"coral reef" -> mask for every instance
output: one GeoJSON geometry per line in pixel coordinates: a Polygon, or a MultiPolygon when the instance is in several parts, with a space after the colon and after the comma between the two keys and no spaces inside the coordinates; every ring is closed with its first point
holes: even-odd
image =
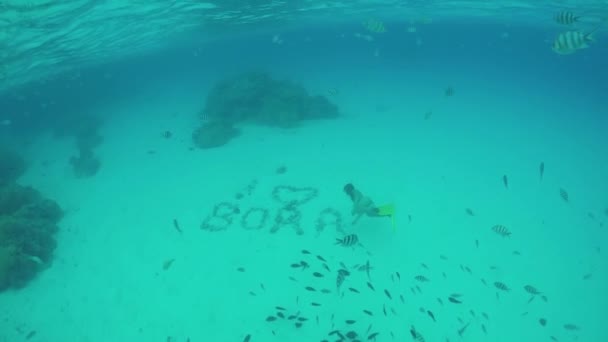
{"type": "Polygon", "coordinates": [[[36,190],[29,187],[24,187],[13,183],[11,184],[0,185],[0,291],[10,288],[19,288],[25,286],[39,272],[51,263],[56,243],[54,236],[58,229],[57,224],[64,214],[56,203],[41,196],[36,190]]]}
{"type": "Polygon", "coordinates": [[[73,171],[76,177],[81,178],[91,177],[95,175],[98,171],[101,165],[101,163],[97,157],[94,154],[92,150],[84,150],[80,149],[78,156],[74,156],[70,158],[70,164],[72,165],[73,171]]]}
{"type": "Polygon", "coordinates": [[[337,107],[322,96],[310,96],[304,87],[293,82],[273,79],[269,74],[261,72],[251,72],[218,82],[208,94],[205,107],[201,113],[201,118],[211,121],[206,123],[193,134],[193,138],[196,144],[201,147],[200,141],[207,143],[202,146],[219,147],[235,137],[233,125],[244,122],[248,122],[276,127],[287,128],[296,126],[304,120],[334,118],[339,115],[337,107]],[[208,138],[202,138],[208,134],[213,136],[208,138]],[[217,122],[221,123],[225,126],[220,126],[217,122]]]}
{"type": "Polygon", "coordinates": [[[14,181],[25,172],[26,168],[26,164],[24,160],[18,155],[12,151],[6,148],[0,147],[0,186],[14,181]]]}
{"type": "Polygon", "coordinates": [[[236,128],[231,125],[233,124],[226,122],[216,121],[203,124],[203,125],[194,131],[192,136],[194,144],[198,147],[202,149],[212,148],[221,146],[229,142],[233,138],[239,135],[240,131],[236,128]]]}
{"type": "Polygon", "coordinates": [[[329,118],[334,118],[338,116],[338,109],[323,96],[310,96],[302,86],[292,82],[272,79],[269,74],[261,72],[250,72],[218,83],[209,94],[202,115],[213,120],[217,120],[234,123],[248,121],[274,126],[285,127],[291,127],[303,120],[329,118]]]}

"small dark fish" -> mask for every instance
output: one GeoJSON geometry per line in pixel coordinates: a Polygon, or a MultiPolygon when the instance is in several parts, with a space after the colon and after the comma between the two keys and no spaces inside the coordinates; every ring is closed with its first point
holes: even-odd
{"type": "Polygon", "coordinates": [[[492,231],[493,231],[497,234],[503,237],[509,237],[511,236],[511,232],[503,225],[497,224],[492,227],[492,231]]]}
{"type": "Polygon", "coordinates": [[[403,295],[401,293],[400,296],[400,301],[404,304],[405,304],[405,300],[403,295]]]}
{"type": "Polygon", "coordinates": [[[181,235],[182,232],[183,234],[183,232],[177,220],[178,219],[173,219],[173,225],[176,231],[177,230],[181,235]]]}
{"type": "Polygon", "coordinates": [[[301,326],[303,325],[302,322],[295,322],[294,326],[297,328],[303,327],[301,326]]]}
{"type": "Polygon", "coordinates": [[[540,181],[544,180],[543,179],[545,166],[544,162],[541,162],[539,165],[539,171],[540,181]]]}
{"type": "Polygon", "coordinates": [[[475,243],[476,248],[479,248],[479,239],[478,241],[476,238],[475,243]]]}
{"type": "Polygon", "coordinates": [[[281,318],[283,319],[285,318],[285,314],[282,312],[278,311],[276,315],[281,318]]]}
{"type": "Polygon", "coordinates": [[[494,286],[499,290],[506,292],[510,291],[509,287],[505,284],[497,281],[498,282],[494,282],[494,286]]]}
{"type": "Polygon", "coordinates": [[[243,341],[244,342],[249,342],[251,339],[251,335],[249,334],[247,335],[246,335],[243,341]]]}
{"type": "Polygon", "coordinates": [[[309,321],[308,320],[308,318],[304,317],[297,317],[297,320],[301,322],[309,321]]]}
{"type": "Polygon", "coordinates": [[[446,97],[450,97],[454,95],[454,91],[453,87],[449,86],[444,90],[444,94],[446,97]]]}
{"type": "Polygon", "coordinates": [[[364,313],[370,316],[373,316],[373,313],[371,311],[367,310],[363,310],[364,313]]]}
{"type": "Polygon", "coordinates": [[[349,287],[348,290],[354,293],[358,293],[356,294],[360,293],[359,290],[355,289],[356,288],[349,287]]]}
{"type": "Polygon", "coordinates": [[[300,267],[301,265],[302,269],[306,269],[310,267],[308,263],[305,261],[300,261],[300,267]]]}
{"type": "Polygon", "coordinates": [[[245,272],[245,268],[241,267],[237,268],[237,271],[243,273],[241,272],[245,272]]]}
{"type": "Polygon", "coordinates": [[[386,289],[384,289],[384,292],[387,297],[391,300],[392,300],[392,296],[388,290],[386,289]]]}
{"type": "Polygon", "coordinates": [[[290,279],[292,281],[297,282],[297,278],[296,280],[293,276],[289,276],[288,279],[290,279]]]}
{"type": "Polygon", "coordinates": [[[314,272],[313,275],[315,277],[320,278],[324,277],[324,275],[318,272],[314,272]]]}
{"type": "Polygon", "coordinates": [[[375,291],[375,289],[373,285],[369,282],[367,282],[367,284],[368,288],[369,288],[373,291],[375,291]]]}
{"type": "Polygon", "coordinates": [[[169,259],[165,261],[164,260],[162,267],[162,269],[166,271],[167,270],[171,267],[175,260],[176,259],[169,259]]]}
{"type": "Polygon", "coordinates": [[[487,313],[483,312],[482,311],[482,316],[487,320],[489,320],[489,317],[487,313]]]}
{"type": "Polygon", "coordinates": [[[298,268],[302,266],[298,263],[293,263],[289,266],[292,268],[298,268]]]}
{"type": "Polygon", "coordinates": [[[449,297],[448,299],[451,303],[460,304],[462,303],[462,301],[455,297],[449,297]]]}
{"type": "Polygon", "coordinates": [[[432,312],[429,310],[427,310],[427,314],[432,318],[433,322],[436,322],[435,316],[434,316],[433,312],[432,312]]]}
{"type": "Polygon", "coordinates": [[[433,113],[431,112],[433,111],[427,111],[424,116],[424,120],[426,120],[430,119],[433,113]]]}
{"type": "Polygon", "coordinates": [[[425,342],[425,340],[423,336],[416,330],[414,326],[411,326],[410,331],[412,338],[413,339],[418,342],[425,342]]]}
{"type": "Polygon", "coordinates": [[[429,280],[429,279],[422,275],[418,275],[414,277],[414,279],[420,282],[428,282],[429,280]]]}
{"type": "Polygon", "coordinates": [[[286,311],[286,308],[279,306],[275,306],[275,309],[281,311],[286,311]]]}
{"type": "Polygon", "coordinates": [[[585,274],[582,279],[584,280],[588,280],[591,279],[592,275],[592,273],[587,273],[589,274],[585,274]]]}
{"type": "Polygon", "coordinates": [[[310,286],[305,287],[306,290],[311,292],[315,292],[316,290],[316,289],[310,286]]]}
{"type": "Polygon", "coordinates": [[[340,245],[346,247],[351,247],[357,244],[359,240],[358,241],[358,236],[355,234],[350,234],[345,236],[341,239],[336,239],[336,245],[340,245]]]}
{"type": "Polygon", "coordinates": [[[462,337],[462,336],[470,324],[470,322],[469,322],[458,330],[458,335],[462,337]]]}
{"type": "Polygon", "coordinates": [[[328,294],[331,293],[331,290],[327,289],[322,289],[320,292],[324,294],[328,294]]]}
{"type": "Polygon", "coordinates": [[[311,305],[317,307],[321,306],[321,304],[314,302],[312,302],[311,305]]]}
{"type": "Polygon", "coordinates": [[[307,255],[311,254],[310,251],[304,249],[300,251],[302,252],[301,253],[305,255],[307,255]]]}
{"type": "Polygon", "coordinates": [[[423,267],[423,268],[428,270],[430,268],[424,263],[420,263],[420,266],[423,267]]]}
{"type": "Polygon", "coordinates": [[[568,323],[569,324],[564,324],[563,326],[565,330],[574,331],[579,331],[580,329],[580,327],[574,324],[568,323]]]}
{"type": "Polygon", "coordinates": [[[544,318],[540,318],[539,320],[539,324],[544,327],[546,326],[547,322],[548,321],[544,318]]]}
{"type": "Polygon", "coordinates": [[[481,328],[484,334],[487,334],[487,332],[485,324],[481,324],[481,328]]]}
{"type": "Polygon", "coordinates": [[[440,259],[446,261],[448,260],[448,257],[444,255],[440,255],[440,259]]]}
{"type": "Polygon", "coordinates": [[[569,197],[568,193],[565,189],[561,188],[560,189],[560,196],[567,204],[569,201],[569,197]]]}
{"type": "Polygon", "coordinates": [[[326,271],[331,272],[329,266],[328,265],[324,263],[323,266],[323,267],[326,271]]]}
{"type": "Polygon", "coordinates": [[[35,330],[31,330],[25,337],[26,340],[28,340],[34,337],[37,333],[37,331],[35,330]]]}
{"type": "Polygon", "coordinates": [[[345,323],[349,325],[355,324],[357,322],[354,320],[345,320],[345,323]]]}
{"type": "Polygon", "coordinates": [[[533,295],[540,295],[541,293],[541,292],[537,290],[534,286],[530,285],[526,285],[525,287],[524,285],[524,290],[530,294],[533,295]]]}
{"type": "Polygon", "coordinates": [[[472,209],[468,208],[466,208],[465,211],[467,215],[474,217],[475,215],[472,209]]]}
{"type": "Polygon", "coordinates": [[[350,331],[348,332],[347,332],[345,336],[349,339],[352,340],[356,338],[358,336],[356,332],[354,331],[350,331]]]}
{"type": "Polygon", "coordinates": [[[383,312],[384,316],[387,316],[387,313],[385,304],[383,304],[383,312]]]}
{"type": "Polygon", "coordinates": [[[508,179],[507,175],[503,175],[502,180],[503,180],[503,184],[506,189],[508,189],[509,185],[508,187],[508,179]]]}
{"type": "Polygon", "coordinates": [[[370,340],[375,340],[379,333],[377,332],[370,334],[367,339],[370,340]]]}
{"type": "Polygon", "coordinates": [[[315,256],[317,257],[317,259],[323,262],[326,262],[326,260],[320,255],[315,256]]]}
{"type": "Polygon", "coordinates": [[[394,273],[396,274],[398,280],[400,281],[401,277],[400,278],[400,274],[398,271],[394,273]]]}
{"type": "Polygon", "coordinates": [[[257,296],[255,292],[251,291],[247,292],[249,293],[249,295],[253,296],[257,296]]]}
{"type": "Polygon", "coordinates": [[[278,319],[274,316],[268,316],[266,319],[267,322],[272,322],[277,320],[278,319]]]}
{"type": "Polygon", "coordinates": [[[439,304],[443,306],[444,304],[443,300],[441,298],[437,298],[437,300],[439,303],[439,304]]]}

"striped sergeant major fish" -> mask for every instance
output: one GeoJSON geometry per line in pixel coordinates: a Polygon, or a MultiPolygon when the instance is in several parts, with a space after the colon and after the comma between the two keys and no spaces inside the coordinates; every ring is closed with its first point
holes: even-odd
{"type": "Polygon", "coordinates": [[[583,49],[588,48],[590,43],[591,43],[595,40],[592,36],[592,32],[586,34],[579,31],[567,31],[559,34],[555,39],[552,46],[553,51],[559,54],[566,55],[571,54],[579,50],[583,49]]]}
{"type": "Polygon", "coordinates": [[[559,24],[564,25],[571,25],[579,21],[580,17],[581,16],[576,16],[573,12],[567,11],[561,11],[554,16],[554,20],[559,24]]]}

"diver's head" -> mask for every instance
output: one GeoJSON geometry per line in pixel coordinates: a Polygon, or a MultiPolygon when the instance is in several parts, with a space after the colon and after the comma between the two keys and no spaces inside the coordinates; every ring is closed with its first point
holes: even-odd
{"type": "Polygon", "coordinates": [[[346,184],[343,189],[345,190],[344,191],[351,199],[352,200],[354,195],[355,187],[350,183],[346,184]]]}

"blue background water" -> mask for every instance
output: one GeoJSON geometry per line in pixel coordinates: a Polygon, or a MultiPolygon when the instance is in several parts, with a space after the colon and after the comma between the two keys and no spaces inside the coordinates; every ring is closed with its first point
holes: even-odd
{"type": "MultiPolygon", "coordinates": [[[[0,294],[2,314],[0,337],[7,341],[24,340],[24,331],[37,330],[36,339],[85,341],[122,340],[203,340],[240,341],[250,333],[253,340],[321,341],[333,329],[349,330],[341,321],[355,318],[357,332],[379,331],[378,341],[409,340],[412,325],[429,340],[460,340],[456,331],[471,322],[461,340],[476,341],[550,340],[605,341],[608,336],[602,324],[608,308],[606,250],[608,193],[606,61],[608,54],[605,29],[598,32],[595,45],[567,57],[552,52],[551,44],[561,27],[462,18],[417,25],[417,33],[408,33],[403,22],[384,21],[389,32],[374,35],[372,43],[353,36],[364,31],[359,22],[288,29],[264,28],[259,32],[226,34],[214,41],[196,44],[196,35],[167,50],[70,71],[55,78],[6,90],[0,102],[1,114],[12,122],[2,129],[2,140],[20,150],[34,166],[19,182],[36,187],[69,210],[58,239],[58,261],[27,288],[0,294]],[[248,127],[241,138],[217,150],[188,152],[190,133],[195,127],[208,90],[221,79],[254,69],[268,70],[274,76],[301,82],[311,93],[326,95],[331,88],[339,91],[331,100],[338,104],[343,117],[288,130],[248,127]],[[304,237],[284,228],[277,234],[231,228],[228,232],[210,233],[197,228],[216,203],[228,199],[252,178],[259,180],[261,189],[247,205],[276,208],[269,195],[273,186],[285,184],[318,188],[320,196],[303,209],[304,237]],[[49,145],[44,129],[66,113],[105,113],[102,173],[86,181],[76,180],[64,169],[70,148],[60,141],[49,145]],[[351,249],[332,245],[337,234],[327,229],[320,237],[313,234],[315,218],[324,206],[337,207],[348,222],[349,203],[341,188],[351,181],[378,202],[396,202],[398,230],[393,233],[388,222],[367,217],[347,231],[357,233],[366,249],[351,249]],[[335,289],[335,271],[341,261],[348,265],[370,261],[376,292],[367,291],[365,274],[355,270],[347,285],[363,293],[325,296],[303,290],[304,286],[335,289]],[[301,248],[328,258],[334,273],[321,280],[288,265],[303,258],[301,248]],[[264,321],[277,304],[310,318],[299,330],[290,323],[264,321]],[[535,285],[549,298],[528,303],[527,284],[535,285]],[[490,230],[497,223],[511,228],[513,237],[503,240],[490,230]],[[177,143],[167,146],[158,136],[167,126],[176,133],[177,143]],[[170,226],[174,215],[187,227],[186,238],[176,235],[170,226]],[[449,304],[446,295],[456,292],[464,294],[463,305],[449,304]],[[512,290],[497,297],[494,281],[505,282],[512,290]],[[161,262],[171,257],[177,260],[168,273],[160,270],[161,262]],[[161,156],[154,162],[141,155],[151,147],[161,156]],[[283,178],[274,174],[275,167],[285,164],[289,170],[283,178]],[[40,160],[56,160],[53,168],[41,171],[40,160]],[[571,200],[566,204],[559,196],[559,188],[567,189],[571,200]],[[422,273],[432,280],[420,285],[412,278],[422,273]],[[397,314],[381,315],[382,305],[395,308],[397,314]],[[539,182],[538,163],[546,163],[544,179],[539,182]],[[567,322],[581,327],[580,332],[563,329],[567,322]],[[418,309],[433,310],[437,323],[418,309]],[[445,97],[444,88],[454,87],[455,96],[445,97]],[[375,312],[373,319],[360,312],[366,307],[375,312]],[[509,176],[509,190],[501,184],[504,173],[509,176]],[[302,303],[311,301],[323,302],[319,309],[302,303]],[[280,34],[283,44],[273,44],[272,35],[280,34]],[[547,328],[537,324],[540,317],[548,319],[547,328]],[[387,300],[382,289],[393,292],[393,300],[387,300]],[[476,217],[466,216],[464,208],[472,208],[476,217]],[[411,287],[422,286],[422,293],[411,293],[411,287]],[[462,265],[472,268],[472,275],[460,270],[462,265]],[[234,270],[240,265],[248,270],[242,274],[234,270]],[[174,112],[182,119],[171,122],[174,112]],[[402,281],[393,280],[398,270],[402,281]]],[[[314,270],[322,270],[311,255],[314,270]]]]}

